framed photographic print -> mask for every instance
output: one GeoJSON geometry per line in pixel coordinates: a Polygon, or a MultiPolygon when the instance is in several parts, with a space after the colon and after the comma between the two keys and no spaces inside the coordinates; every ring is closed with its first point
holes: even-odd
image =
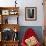
{"type": "Polygon", "coordinates": [[[9,15],[9,10],[2,10],[2,15],[9,15]]]}
{"type": "Polygon", "coordinates": [[[26,7],[25,10],[25,20],[29,21],[33,21],[37,20],[37,8],[35,7],[26,7]]]}

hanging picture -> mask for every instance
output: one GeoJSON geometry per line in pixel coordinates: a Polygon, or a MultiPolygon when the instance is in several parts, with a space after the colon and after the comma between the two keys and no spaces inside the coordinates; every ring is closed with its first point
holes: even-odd
{"type": "Polygon", "coordinates": [[[2,15],[9,15],[9,10],[2,10],[2,15]]]}
{"type": "Polygon", "coordinates": [[[29,21],[33,21],[37,20],[37,8],[35,7],[26,7],[25,10],[25,20],[29,21]]]}

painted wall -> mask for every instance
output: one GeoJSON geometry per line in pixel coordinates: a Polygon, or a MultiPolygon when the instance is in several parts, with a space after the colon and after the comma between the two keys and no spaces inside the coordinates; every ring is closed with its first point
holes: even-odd
{"type": "MultiPolygon", "coordinates": [[[[18,0],[17,1],[18,4],[17,5],[19,8],[19,16],[20,14],[19,18],[19,22],[20,26],[43,26],[44,25],[43,20],[44,20],[44,16],[43,13],[44,15],[43,10],[43,5],[42,4],[43,0],[20,0],[22,1],[18,0]],[[37,7],[37,20],[35,21],[25,21],[25,7],[37,7]]],[[[14,1],[16,0],[0,0],[0,7],[5,7],[3,6],[7,7],[8,5],[8,7],[12,6],[16,6],[15,5],[14,1]]],[[[15,22],[14,20],[13,22],[15,22]]],[[[11,18],[12,18],[12,17],[11,16],[11,18]]],[[[9,20],[10,20],[10,19],[9,18],[9,20]]],[[[9,23],[10,23],[10,22],[9,21],[9,23]]]]}

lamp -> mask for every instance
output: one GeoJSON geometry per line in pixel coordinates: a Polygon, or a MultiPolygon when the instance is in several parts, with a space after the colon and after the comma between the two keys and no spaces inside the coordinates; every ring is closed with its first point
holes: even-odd
{"type": "Polygon", "coordinates": [[[16,1],[18,0],[15,0],[15,8],[17,3],[16,1]]]}

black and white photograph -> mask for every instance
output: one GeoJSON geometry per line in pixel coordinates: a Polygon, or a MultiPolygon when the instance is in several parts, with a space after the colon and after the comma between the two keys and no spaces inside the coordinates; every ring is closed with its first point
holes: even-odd
{"type": "Polygon", "coordinates": [[[37,8],[35,7],[26,7],[25,10],[25,20],[27,20],[32,21],[37,20],[37,8]]]}

